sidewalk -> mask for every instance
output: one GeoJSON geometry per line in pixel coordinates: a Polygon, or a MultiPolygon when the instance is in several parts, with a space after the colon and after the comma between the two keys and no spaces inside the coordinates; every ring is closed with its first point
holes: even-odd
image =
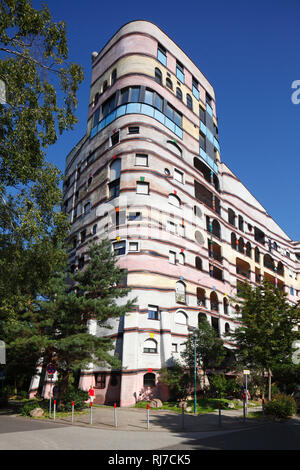
{"type": "MultiPolygon", "coordinates": [[[[185,413],[183,422],[182,415],[172,411],[151,409],[149,411],[149,430],[160,432],[201,432],[236,429],[255,426],[264,422],[260,419],[247,418],[244,423],[243,409],[237,410],[222,410],[220,424],[218,411],[211,413],[196,415],[185,413]]],[[[75,415],[73,426],[84,426],[110,430],[134,431],[139,432],[147,431],[147,410],[135,408],[117,408],[117,427],[115,427],[114,418],[114,407],[101,408],[94,406],[92,410],[92,424],[90,424],[90,413],[82,415],[75,415]]],[[[72,417],[55,419],[55,423],[68,424],[72,424],[72,417]]],[[[254,408],[250,407],[249,411],[261,411],[261,407],[254,408]]]]}

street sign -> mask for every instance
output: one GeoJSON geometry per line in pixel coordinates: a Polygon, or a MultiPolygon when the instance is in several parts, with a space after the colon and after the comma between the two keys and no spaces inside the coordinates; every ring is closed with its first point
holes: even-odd
{"type": "Polygon", "coordinates": [[[56,371],[56,368],[54,364],[48,364],[47,367],[47,372],[49,375],[53,375],[56,371]]]}
{"type": "Polygon", "coordinates": [[[249,375],[250,373],[250,371],[248,370],[243,370],[243,374],[245,375],[249,375]]]}

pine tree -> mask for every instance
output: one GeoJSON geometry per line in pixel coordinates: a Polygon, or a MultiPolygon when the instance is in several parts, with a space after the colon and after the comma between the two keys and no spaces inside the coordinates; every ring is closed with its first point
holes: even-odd
{"type": "Polygon", "coordinates": [[[23,321],[18,323],[18,336],[10,345],[11,349],[15,347],[22,348],[26,351],[33,351],[43,357],[44,363],[53,362],[56,366],[59,378],[59,391],[58,404],[63,400],[63,396],[68,387],[70,376],[75,370],[88,368],[91,363],[116,369],[121,369],[121,362],[113,353],[114,349],[113,342],[109,335],[109,331],[112,327],[112,321],[119,319],[132,309],[135,299],[131,300],[125,298],[130,292],[129,288],[121,287],[125,275],[116,264],[116,259],[111,250],[111,246],[109,240],[104,240],[99,244],[92,243],[88,248],[89,264],[81,271],[74,274],[69,273],[66,269],[57,271],[51,279],[46,289],[42,292],[42,296],[30,304],[23,316],[23,321]],[[89,328],[90,322],[95,322],[99,328],[106,328],[106,336],[97,336],[90,333],[89,328]]]}

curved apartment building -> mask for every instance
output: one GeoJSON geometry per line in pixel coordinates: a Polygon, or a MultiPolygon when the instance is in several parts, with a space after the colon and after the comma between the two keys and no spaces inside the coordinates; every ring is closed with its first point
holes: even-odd
{"type": "Polygon", "coordinates": [[[109,237],[124,274],[124,281],[132,288],[131,297],[137,297],[135,309],[119,321],[112,322],[113,330],[100,331],[94,323],[90,324],[90,333],[110,335],[115,341],[116,349],[122,360],[122,372],[113,372],[91,365],[90,370],[82,371],[80,387],[86,389],[95,384],[96,403],[119,402],[121,406],[134,404],[138,399],[156,396],[165,397],[166,392],[158,383],[158,372],[162,365],[171,364],[174,358],[179,358],[190,328],[197,327],[200,314],[205,316],[222,337],[227,330],[236,328],[238,307],[234,301],[239,283],[247,280],[254,284],[266,277],[288,293],[290,301],[297,302],[300,289],[299,275],[300,243],[291,240],[221,159],[214,89],[190,58],[157,26],[147,21],[134,21],[125,25],[116,33],[99,53],[93,53],[87,133],[67,157],[64,190],[64,209],[70,218],[72,248],[69,253],[72,269],[83,269],[87,261],[86,252],[89,241],[109,237]]]}

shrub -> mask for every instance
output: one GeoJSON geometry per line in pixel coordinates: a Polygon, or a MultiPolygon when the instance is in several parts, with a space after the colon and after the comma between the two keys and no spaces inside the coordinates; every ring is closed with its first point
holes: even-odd
{"type": "Polygon", "coordinates": [[[265,404],[265,414],[279,418],[288,418],[296,414],[297,410],[297,406],[295,400],[290,396],[283,394],[276,394],[273,399],[265,404]]]}
{"type": "Polygon", "coordinates": [[[89,395],[87,391],[84,391],[76,388],[70,387],[67,391],[62,398],[62,404],[60,408],[61,411],[72,411],[72,403],[74,400],[74,409],[78,411],[82,410],[86,407],[86,403],[85,402],[89,399],[89,395]]]}
{"type": "Polygon", "coordinates": [[[170,397],[170,401],[175,401],[180,400],[186,398],[189,392],[189,377],[184,368],[178,361],[174,361],[173,367],[163,367],[160,371],[159,377],[159,381],[167,386],[169,391],[170,397]]]}
{"type": "Polygon", "coordinates": [[[210,375],[209,378],[209,382],[210,386],[209,387],[209,393],[210,397],[215,398],[225,398],[227,390],[227,381],[224,374],[222,373],[223,374],[218,374],[210,375]]]}
{"type": "Polygon", "coordinates": [[[31,411],[36,408],[41,408],[45,409],[45,405],[43,405],[39,402],[35,401],[31,402],[29,402],[23,405],[21,412],[21,415],[25,416],[29,416],[31,411]]]}

